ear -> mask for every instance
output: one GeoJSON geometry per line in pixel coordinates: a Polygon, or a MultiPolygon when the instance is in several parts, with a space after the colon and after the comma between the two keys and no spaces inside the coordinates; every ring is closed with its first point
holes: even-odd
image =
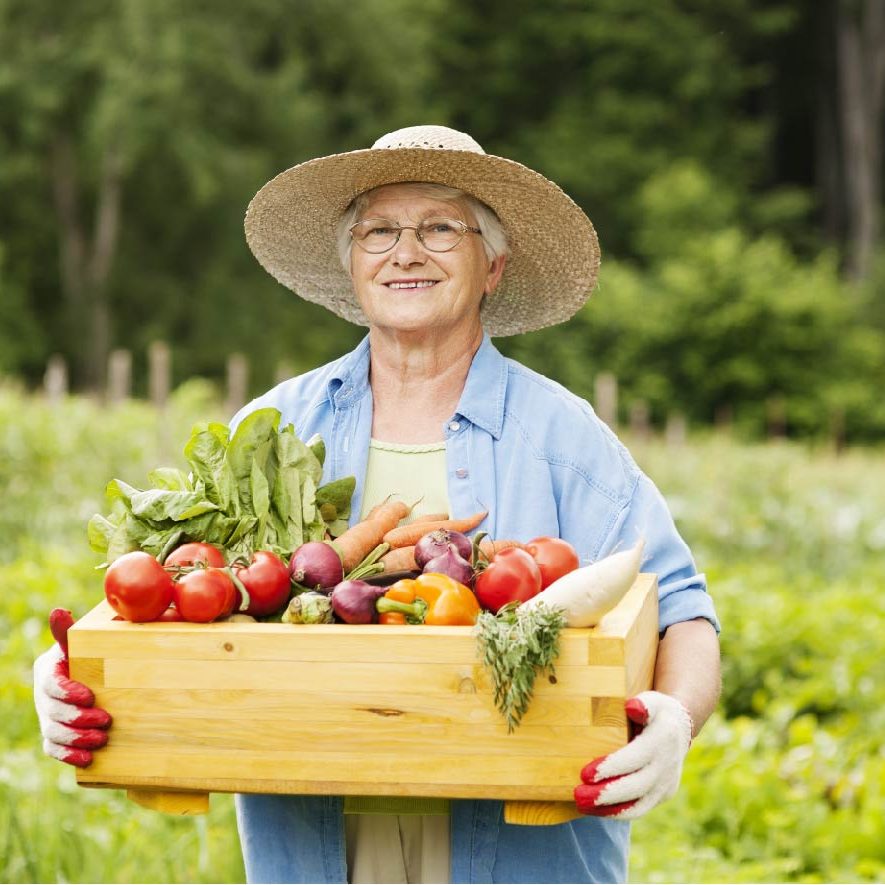
{"type": "Polygon", "coordinates": [[[494,259],[490,264],[484,288],[484,294],[488,296],[492,295],[496,289],[503,273],[507,258],[505,254],[494,259]]]}

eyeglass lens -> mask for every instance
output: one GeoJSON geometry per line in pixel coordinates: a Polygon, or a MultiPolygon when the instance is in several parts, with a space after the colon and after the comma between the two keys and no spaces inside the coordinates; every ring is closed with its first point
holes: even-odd
{"type": "Polygon", "coordinates": [[[415,229],[419,241],[430,251],[447,251],[455,247],[463,237],[468,228],[464,223],[453,219],[433,217],[424,220],[415,228],[400,225],[387,219],[372,218],[358,223],[351,228],[352,235],[361,247],[369,252],[385,252],[395,245],[403,229],[415,229]]]}

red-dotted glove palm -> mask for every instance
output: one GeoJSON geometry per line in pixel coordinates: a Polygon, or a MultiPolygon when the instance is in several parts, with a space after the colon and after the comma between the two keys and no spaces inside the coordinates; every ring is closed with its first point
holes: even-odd
{"type": "Polygon", "coordinates": [[[92,750],[104,746],[108,740],[107,729],[111,723],[111,717],[104,709],[94,707],[94,693],[86,686],[69,678],[67,630],[73,623],[71,612],[61,609],[54,609],[49,616],[50,629],[57,643],[35,660],[34,668],[34,698],[43,739],[43,749],[46,754],[66,763],[80,767],[87,767],[92,761],[92,750]]]}
{"type": "Polygon", "coordinates": [[[574,793],[577,808],[583,814],[630,819],[638,818],[674,794],[678,789],[683,763],[691,742],[692,720],[684,706],[672,696],[649,690],[629,699],[625,704],[627,716],[635,726],[633,739],[624,747],[608,755],[599,757],[586,765],[581,772],[582,784],[576,787],[574,793]]]}

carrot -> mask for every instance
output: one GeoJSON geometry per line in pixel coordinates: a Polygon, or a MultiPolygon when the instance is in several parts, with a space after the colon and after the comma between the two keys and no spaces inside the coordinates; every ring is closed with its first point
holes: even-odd
{"type": "Polygon", "coordinates": [[[413,524],[434,521],[443,521],[449,519],[449,513],[432,513],[430,514],[426,514],[416,517],[411,524],[413,524]]]}
{"type": "Polygon", "coordinates": [[[349,528],[332,543],[342,558],[344,573],[348,574],[356,566],[383,541],[384,535],[395,528],[401,520],[408,516],[411,508],[401,501],[387,501],[373,509],[373,517],[363,520],[349,528]]]}
{"type": "Polygon", "coordinates": [[[465,533],[474,529],[488,515],[486,510],[464,519],[453,519],[415,522],[389,530],[382,539],[393,548],[414,545],[427,533],[440,529],[465,533]]]}
{"type": "Polygon", "coordinates": [[[503,550],[514,547],[521,549],[527,549],[524,543],[514,540],[493,540],[489,538],[481,540],[479,546],[481,551],[489,560],[493,559],[494,555],[503,550]]]}
{"type": "Polygon", "coordinates": [[[392,549],[387,553],[381,557],[380,561],[384,567],[384,573],[390,573],[404,571],[419,570],[415,558],[415,549],[414,545],[406,546],[392,549]]]}

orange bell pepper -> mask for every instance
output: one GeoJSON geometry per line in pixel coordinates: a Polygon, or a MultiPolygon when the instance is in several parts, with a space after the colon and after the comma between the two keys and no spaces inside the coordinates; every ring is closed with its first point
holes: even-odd
{"type": "Polygon", "coordinates": [[[473,592],[466,586],[443,574],[427,573],[413,579],[403,579],[392,585],[376,604],[379,613],[402,613],[408,622],[432,625],[460,625],[469,626],[474,625],[481,609],[473,592]]]}

